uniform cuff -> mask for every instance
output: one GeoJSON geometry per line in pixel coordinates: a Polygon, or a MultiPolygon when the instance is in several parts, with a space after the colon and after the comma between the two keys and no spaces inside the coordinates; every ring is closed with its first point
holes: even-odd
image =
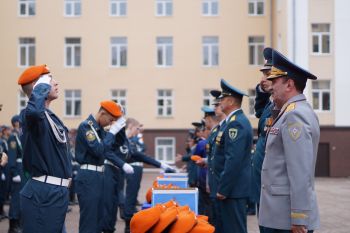
{"type": "Polygon", "coordinates": [[[307,213],[303,212],[291,212],[291,224],[294,225],[302,225],[307,226],[309,221],[309,215],[308,217],[307,213]]]}

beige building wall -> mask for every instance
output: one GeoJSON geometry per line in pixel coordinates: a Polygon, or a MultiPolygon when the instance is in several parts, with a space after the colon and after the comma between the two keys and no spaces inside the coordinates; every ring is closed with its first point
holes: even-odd
{"type": "MultiPolygon", "coordinates": [[[[82,16],[72,18],[64,17],[63,1],[36,0],[36,15],[32,17],[18,17],[17,0],[2,0],[0,4],[0,28],[2,32],[0,47],[0,61],[2,73],[0,98],[4,108],[0,115],[0,123],[9,124],[10,117],[18,112],[18,92],[17,79],[24,69],[18,67],[18,37],[36,37],[36,64],[47,63],[60,86],[60,98],[52,104],[51,108],[60,116],[68,127],[74,128],[91,113],[97,112],[100,100],[110,99],[110,89],[127,89],[127,114],[142,121],[146,128],[161,129],[178,129],[189,128],[192,121],[198,121],[202,115],[200,108],[203,103],[203,89],[219,88],[219,78],[225,78],[233,85],[245,91],[254,88],[259,80],[258,66],[248,65],[248,36],[265,36],[265,45],[270,45],[270,1],[265,1],[265,14],[261,16],[248,16],[248,1],[219,0],[219,16],[209,17],[201,16],[201,1],[173,1],[173,15],[169,17],[155,17],[155,0],[142,1],[128,0],[127,17],[109,17],[109,1],[82,1],[82,16]],[[124,68],[114,68],[110,66],[110,38],[114,36],[124,36],[128,38],[128,65],[124,68]],[[173,36],[173,66],[166,68],[156,67],[156,36],[173,36]],[[82,49],[81,67],[76,68],[64,68],[64,43],[66,37],[80,37],[82,49]],[[219,67],[208,67],[202,66],[202,36],[219,36],[219,67]],[[64,91],[68,89],[80,89],[82,93],[82,117],[72,118],[64,117],[64,91]],[[158,89],[173,89],[173,117],[157,117],[156,97],[158,89]]],[[[243,101],[243,110],[248,113],[248,98],[243,101]]],[[[251,117],[254,127],[257,122],[255,118],[251,117]]]]}

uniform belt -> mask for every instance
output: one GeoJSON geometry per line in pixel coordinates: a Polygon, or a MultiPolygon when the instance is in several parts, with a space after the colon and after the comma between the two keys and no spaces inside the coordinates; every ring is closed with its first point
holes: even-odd
{"type": "Polygon", "coordinates": [[[18,163],[22,163],[22,159],[21,158],[17,158],[19,159],[16,159],[17,164],[18,163]]]}
{"type": "Polygon", "coordinates": [[[89,170],[99,172],[103,172],[104,170],[104,166],[102,165],[100,166],[88,164],[84,164],[80,166],[80,169],[87,170],[89,170]]]}
{"type": "Polygon", "coordinates": [[[50,184],[55,185],[67,187],[69,187],[71,182],[71,179],[68,179],[60,178],[52,176],[48,176],[44,175],[45,176],[36,177],[32,177],[33,180],[39,181],[41,182],[50,184]]]}
{"type": "Polygon", "coordinates": [[[119,167],[118,167],[108,160],[106,160],[108,159],[104,160],[104,164],[107,165],[109,165],[115,167],[117,169],[119,169],[119,167]]]}
{"type": "Polygon", "coordinates": [[[130,163],[130,165],[135,166],[143,167],[143,163],[141,162],[132,162],[134,163],[130,163]]]}

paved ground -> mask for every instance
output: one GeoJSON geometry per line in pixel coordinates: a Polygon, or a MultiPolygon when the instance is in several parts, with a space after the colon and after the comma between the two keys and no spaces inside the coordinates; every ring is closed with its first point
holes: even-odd
{"type": "MultiPolygon", "coordinates": [[[[316,187],[321,218],[321,228],[314,233],[350,233],[350,178],[318,178],[316,181],[316,187]]],[[[68,233],[78,233],[79,211],[78,206],[73,206],[72,211],[67,214],[66,224],[68,233]]],[[[140,194],[139,195],[139,200],[144,202],[145,192],[157,175],[156,173],[145,173],[144,176],[140,194]]],[[[248,216],[248,225],[249,233],[258,233],[258,230],[256,216],[248,216]]],[[[3,220],[0,224],[0,233],[6,233],[8,228],[8,220],[3,220]]],[[[124,222],[119,219],[117,226],[117,233],[123,233],[124,222]]]]}

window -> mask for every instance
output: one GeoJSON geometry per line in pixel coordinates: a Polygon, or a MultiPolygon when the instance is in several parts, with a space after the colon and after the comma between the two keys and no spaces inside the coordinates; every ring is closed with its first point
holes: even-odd
{"type": "Polygon", "coordinates": [[[111,40],[111,66],[116,67],[126,67],[127,65],[127,38],[125,37],[112,37],[111,40]]]}
{"type": "Polygon", "coordinates": [[[330,52],[330,24],[312,24],[312,53],[315,54],[329,54],[330,52]]]}
{"type": "Polygon", "coordinates": [[[212,99],[210,93],[210,89],[204,89],[203,92],[203,105],[206,106],[211,106],[212,102],[212,99]]]}
{"type": "Polygon", "coordinates": [[[172,66],[173,64],[173,41],[172,37],[157,37],[156,41],[157,45],[157,66],[165,67],[172,66]]]}
{"type": "Polygon", "coordinates": [[[264,43],[264,37],[262,36],[251,36],[248,38],[249,50],[249,64],[252,65],[263,65],[264,63],[263,50],[265,46],[264,43]]]}
{"type": "Polygon", "coordinates": [[[127,14],[127,0],[110,0],[110,15],[113,16],[126,16],[127,14]]]}
{"type": "Polygon", "coordinates": [[[253,16],[259,15],[263,15],[264,13],[264,0],[248,0],[248,14],[251,15],[255,15],[253,16]]]}
{"type": "Polygon", "coordinates": [[[206,66],[218,66],[219,64],[219,40],[217,36],[207,36],[202,38],[203,58],[203,65],[206,66]]]}
{"type": "Polygon", "coordinates": [[[173,9],[173,5],[172,0],[156,0],[156,16],[171,16],[172,14],[173,9]]]}
{"type": "Polygon", "coordinates": [[[218,0],[202,0],[202,14],[205,16],[217,16],[218,14],[218,10],[219,4],[218,0]]]}
{"type": "Polygon", "coordinates": [[[173,103],[172,90],[158,90],[157,105],[157,115],[161,117],[167,117],[172,116],[172,111],[173,113],[172,107],[173,103]]]}
{"type": "Polygon", "coordinates": [[[64,15],[68,17],[73,17],[80,16],[81,14],[81,0],[64,0],[64,15]]]}
{"type": "Polygon", "coordinates": [[[31,66],[35,65],[35,38],[19,38],[19,62],[18,60],[19,67],[24,67],[31,66]]]}
{"type": "Polygon", "coordinates": [[[81,64],[81,39],[79,38],[66,38],[65,41],[65,54],[66,52],[65,59],[65,66],[68,67],[79,67],[81,64]]]}
{"type": "Polygon", "coordinates": [[[255,113],[255,107],[254,109],[255,104],[256,90],[254,89],[250,89],[248,90],[249,100],[249,115],[254,115],[255,113]]]}
{"type": "Polygon", "coordinates": [[[18,104],[18,112],[21,112],[27,105],[28,99],[26,95],[21,91],[19,91],[18,100],[19,101],[18,104]]]}
{"type": "Polygon", "coordinates": [[[331,97],[330,92],[331,94],[330,87],[330,81],[324,80],[317,80],[312,82],[312,101],[313,109],[319,111],[330,111],[331,97]]]}
{"type": "Polygon", "coordinates": [[[81,116],[81,90],[65,90],[65,116],[68,117],[77,117],[81,116]]]}
{"type": "Polygon", "coordinates": [[[35,0],[20,0],[18,1],[19,7],[18,6],[19,11],[19,15],[22,16],[34,16],[35,14],[35,0]]]}
{"type": "Polygon", "coordinates": [[[162,162],[175,163],[175,138],[173,137],[156,137],[155,140],[155,155],[157,160],[162,162]]]}
{"type": "Polygon", "coordinates": [[[120,104],[122,106],[124,110],[124,114],[126,114],[126,90],[124,89],[113,89],[115,90],[111,90],[111,99],[116,102],[120,104]]]}

